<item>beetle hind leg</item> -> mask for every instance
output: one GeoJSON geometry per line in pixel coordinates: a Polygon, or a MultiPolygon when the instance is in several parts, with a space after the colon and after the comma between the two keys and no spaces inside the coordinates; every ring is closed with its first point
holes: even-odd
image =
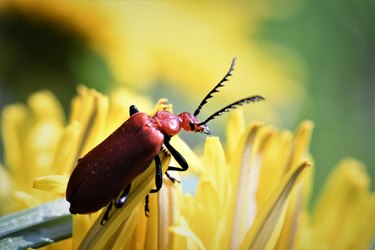
{"type": "Polygon", "coordinates": [[[102,219],[100,223],[100,225],[104,226],[106,222],[107,220],[108,222],[109,217],[109,213],[112,207],[113,203],[112,200],[107,207],[102,219]]]}
{"type": "Polygon", "coordinates": [[[146,218],[147,217],[149,217],[149,194],[147,194],[145,198],[145,204],[144,209],[146,218]]]}

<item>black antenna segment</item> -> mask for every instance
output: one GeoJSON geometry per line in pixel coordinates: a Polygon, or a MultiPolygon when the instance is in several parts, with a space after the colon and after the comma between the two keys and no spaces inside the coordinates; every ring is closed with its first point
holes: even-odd
{"type": "Polygon", "coordinates": [[[257,95],[256,96],[248,97],[235,102],[221,109],[213,114],[209,117],[203,122],[199,123],[198,126],[207,124],[208,122],[216,117],[221,115],[222,113],[230,111],[230,109],[234,109],[241,105],[251,103],[253,103],[264,100],[265,99],[261,96],[257,95]]]}
{"type": "Polygon", "coordinates": [[[201,108],[206,104],[208,99],[212,98],[214,93],[219,92],[217,89],[224,86],[224,82],[228,81],[228,77],[232,75],[231,73],[234,69],[235,61],[236,61],[236,57],[234,57],[232,61],[231,65],[228,71],[221,81],[211,90],[201,102],[196,110],[195,109],[194,116],[197,116],[200,112],[201,108]]]}

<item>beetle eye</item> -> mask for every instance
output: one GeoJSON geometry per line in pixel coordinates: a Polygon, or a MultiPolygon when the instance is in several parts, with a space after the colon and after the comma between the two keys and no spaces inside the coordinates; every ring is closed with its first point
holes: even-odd
{"type": "Polygon", "coordinates": [[[190,121],[190,123],[189,123],[191,131],[194,131],[195,129],[194,123],[190,121]]]}

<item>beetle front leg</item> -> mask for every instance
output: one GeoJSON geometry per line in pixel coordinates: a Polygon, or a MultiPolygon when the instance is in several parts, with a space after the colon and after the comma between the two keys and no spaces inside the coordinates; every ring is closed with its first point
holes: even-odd
{"type": "Polygon", "coordinates": [[[189,167],[184,157],[169,143],[169,139],[171,138],[166,138],[168,139],[164,141],[164,144],[168,150],[172,155],[177,162],[178,162],[181,167],[181,168],[170,166],[168,167],[167,172],[168,170],[177,171],[186,171],[189,167]]]}

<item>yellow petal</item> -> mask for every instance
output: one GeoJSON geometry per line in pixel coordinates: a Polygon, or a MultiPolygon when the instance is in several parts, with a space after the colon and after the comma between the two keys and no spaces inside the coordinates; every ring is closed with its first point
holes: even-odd
{"type": "Polygon", "coordinates": [[[25,192],[21,191],[14,191],[13,194],[14,199],[21,205],[23,209],[30,208],[34,207],[40,204],[40,201],[35,197],[25,192]]]}
{"type": "Polygon", "coordinates": [[[113,90],[109,95],[110,107],[108,115],[108,122],[105,134],[108,135],[120,126],[124,121],[128,119],[130,115],[129,112],[129,106],[134,105],[142,112],[149,113],[152,109],[152,103],[151,99],[145,97],[137,94],[134,92],[124,87],[120,87],[113,90]]]}
{"type": "Polygon", "coordinates": [[[280,228],[280,222],[284,220],[283,215],[285,206],[291,191],[296,184],[298,180],[310,165],[310,162],[305,162],[296,168],[292,169],[284,176],[276,189],[269,198],[265,205],[258,213],[250,230],[249,230],[241,244],[240,249],[272,249],[275,245],[280,228]]]}
{"type": "Polygon", "coordinates": [[[40,177],[34,180],[33,184],[33,188],[41,190],[55,192],[61,194],[65,194],[67,184],[69,179],[67,176],[61,175],[48,175],[50,176],[46,176],[40,177]]]}
{"type": "Polygon", "coordinates": [[[89,229],[92,224],[92,220],[89,215],[84,215],[76,214],[78,215],[73,215],[72,232],[72,249],[77,249],[84,238],[89,229]]]}
{"type": "Polygon", "coordinates": [[[281,249],[279,250],[288,249],[292,249],[294,248],[298,230],[300,230],[301,217],[304,210],[308,209],[306,201],[308,196],[310,198],[309,190],[311,187],[312,183],[311,183],[313,171],[314,168],[307,168],[304,173],[303,179],[300,184],[296,189],[291,192],[289,201],[287,204],[287,209],[284,222],[281,230],[279,238],[275,247],[275,249],[281,249]]]}
{"type": "Polygon", "coordinates": [[[7,169],[0,163],[0,205],[1,203],[0,210],[0,215],[2,215],[6,214],[15,209],[13,203],[9,202],[7,202],[11,199],[12,191],[14,188],[14,183],[12,183],[12,180],[7,169]]]}
{"type": "Polygon", "coordinates": [[[179,213],[180,209],[179,205],[181,196],[182,195],[181,184],[177,183],[174,183],[170,180],[164,175],[163,181],[163,185],[161,189],[158,193],[158,230],[158,244],[157,249],[174,249],[179,246],[176,243],[176,235],[169,231],[169,228],[177,223],[179,219],[179,213]]]}
{"type": "Polygon", "coordinates": [[[79,137],[82,131],[82,127],[80,123],[76,121],[73,121],[65,128],[63,132],[56,151],[55,157],[53,161],[53,166],[56,170],[55,169],[56,174],[63,175],[61,174],[71,173],[79,158],[79,137]]]}
{"type": "Polygon", "coordinates": [[[288,165],[290,167],[286,170],[288,170],[293,167],[301,161],[301,160],[308,159],[309,155],[309,148],[312,132],[314,126],[313,122],[306,120],[301,123],[298,128],[295,134],[291,152],[291,154],[288,165]]]}
{"type": "Polygon", "coordinates": [[[365,172],[365,167],[357,161],[352,159],[347,159],[342,161],[329,177],[315,208],[311,220],[313,230],[311,235],[319,245],[329,248],[344,249],[353,248],[364,249],[368,248],[375,233],[375,195],[370,192],[370,178],[365,172]]]}
{"type": "Polygon", "coordinates": [[[245,129],[245,121],[242,109],[234,110],[230,112],[226,130],[226,157],[231,158],[233,154],[237,149],[237,146],[243,133],[245,129]]]}
{"type": "Polygon", "coordinates": [[[184,218],[181,217],[180,222],[181,225],[179,226],[174,226],[169,229],[172,232],[179,235],[186,237],[187,244],[187,249],[206,249],[203,243],[197,236],[190,228],[186,222],[184,218]]]}
{"type": "Polygon", "coordinates": [[[264,128],[264,126],[258,123],[250,123],[239,143],[237,153],[234,155],[233,160],[230,164],[231,171],[229,172],[233,186],[231,192],[235,194],[229,202],[231,203],[233,208],[229,213],[233,219],[232,227],[230,238],[230,248],[234,249],[238,248],[239,244],[251,225],[256,213],[256,193],[260,168],[260,157],[258,149],[259,145],[262,140],[262,135],[264,128]]]}
{"type": "Polygon", "coordinates": [[[16,173],[15,178],[19,179],[21,184],[23,180],[19,173],[23,173],[21,172],[24,146],[23,145],[26,133],[26,120],[27,114],[25,106],[21,104],[13,104],[5,107],[2,111],[2,120],[1,133],[3,141],[4,149],[4,165],[8,167],[9,171],[12,173],[16,173]]]}
{"type": "Polygon", "coordinates": [[[86,153],[100,142],[105,138],[104,133],[104,126],[106,125],[106,121],[108,109],[108,98],[99,93],[92,89],[89,89],[83,86],[79,86],[78,91],[79,95],[74,98],[72,102],[72,109],[71,113],[70,122],[78,121],[82,126],[82,133],[80,137],[80,142],[79,146],[80,150],[80,156],[86,153]]]}
{"type": "Polygon", "coordinates": [[[28,105],[30,109],[34,121],[38,121],[47,119],[48,120],[53,121],[62,126],[64,123],[65,118],[64,117],[64,113],[62,107],[57,99],[51,92],[44,90],[45,91],[40,91],[33,94],[28,98],[28,105]]]}

